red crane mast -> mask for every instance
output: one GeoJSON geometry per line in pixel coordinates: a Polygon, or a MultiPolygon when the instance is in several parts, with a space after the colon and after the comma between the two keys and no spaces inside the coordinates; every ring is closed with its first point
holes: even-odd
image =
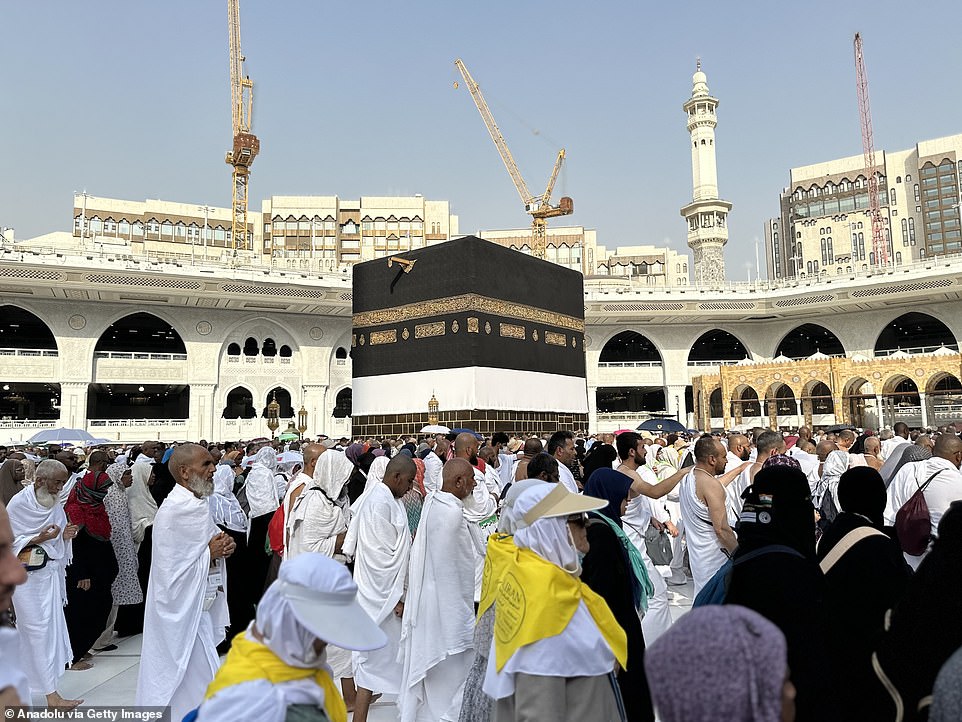
{"type": "Polygon", "coordinates": [[[889,262],[888,243],[885,234],[879,199],[879,179],[882,171],[876,163],[869,93],[868,80],[864,62],[862,40],[860,34],[856,33],[854,39],[854,48],[857,82],[857,91],[865,169],[868,186],[869,206],[872,228],[872,247],[875,265],[881,267],[887,266],[889,262]]]}

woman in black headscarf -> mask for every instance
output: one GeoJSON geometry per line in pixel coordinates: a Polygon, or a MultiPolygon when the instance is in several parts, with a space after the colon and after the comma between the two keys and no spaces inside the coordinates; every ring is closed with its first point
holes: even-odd
{"type": "MultiPolygon", "coordinates": [[[[604,598],[618,623],[626,631],[628,648],[627,669],[620,670],[617,676],[628,720],[654,720],[654,715],[643,662],[645,645],[638,609],[641,594],[649,594],[651,589],[642,589],[632,559],[631,543],[623,533],[619,534],[624,507],[627,502],[632,479],[626,475],[611,468],[609,461],[607,470],[603,467],[592,474],[585,487],[584,494],[608,500],[608,505],[599,511],[588,513],[587,534],[590,549],[583,561],[581,578],[591,589],[604,598]]],[[[639,556],[638,563],[644,568],[639,556]]]]}
{"type": "Polygon", "coordinates": [[[585,459],[583,467],[583,477],[585,481],[589,480],[593,472],[599,468],[612,468],[612,464],[617,458],[617,452],[613,445],[597,442],[589,451],[585,459]]]}
{"type": "Polygon", "coordinates": [[[941,667],[962,644],[962,501],[954,501],[938,524],[938,536],[909,583],[901,600],[889,615],[888,626],[873,655],[873,664],[878,680],[875,690],[866,698],[861,719],[892,720],[897,719],[897,708],[901,710],[900,720],[907,722],[926,719],[935,680],[941,667]]]}
{"type": "Polygon", "coordinates": [[[737,530],[738,542],[725,603],[745,606],[763,615],[781,629],[786,638],[791,679],[797,690],[797,722],[834,720],[839,718],[830,698],[832,672],[831,661],[825,652],[821,637],[826,614],[824,577],[815,560],[815,522],[808,481],[800,470],[784,466],[762,468],[742,496],[744,504],[737,530]]]}
{"type": "Polygon", "coordinates": [[[838,488],[838,499],[841,511],[819,540],[817,556],[824,572],[827,590],[826,600],[831,613],[826,620],[825,640],[827,656],[834,661],[835,698],[839,701],[845,719],[859,719],[865,716],[864,700],[874,692],[876,683],[871,664],[871,654],[882,633],[885,613],[901,599],[911,575],[897,542],[883,531],[883,513],[886,503],[886,491],[881,477],[876,470],[863,466],[850,469],[841,475],[838,488]],[[845,547],[849,547],[842,555],[838,555],[845,547]]]}

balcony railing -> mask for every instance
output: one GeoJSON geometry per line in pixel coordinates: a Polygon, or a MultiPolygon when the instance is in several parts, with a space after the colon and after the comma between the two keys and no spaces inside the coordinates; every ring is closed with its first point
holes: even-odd
{"type": "Polygon", "coordinates": [[[647,368],[659,368],[663,365],[661,361],[638,361],[634,362],[600,362],[598,365],[599,368],[636,368],[640,367],[647,368]]]}
{"type": "Polygon", "coordinates": [[[58,357],[58,350],[36,349],[24,349],[0,348],[0,356],[38,357],[58,357]]]}
{"type": "Polygon", "coordinates": [[[186,419],[92,419],[87,422],[88,427],[134,427],[157,426],[165,427],[186,426],[188,422],[186,419]]]}
{"type": "Polygon", "coordinates": [[[101,351],[95,353],[95,358],[134,360],[180,361],[187,361],[187,354],[165,353],[127,352],[105,352],[101,351]]]}
{"type": "MultiPolygon", "coordinates": [[[[908,354],[921,354],[932,353],[943,346],[920,346],[918,347],[909,347],[892,349],[878,350],[874,353],[876,357],[884,357],[892,355],[901,351],[908,354]]],[[[949,344],[944,347],[951,351],[958,351],[958,344],[949,344]]]]}
{"type": "Polygon", "coordinates": [[[22,420],[2,419],[0,422],[0,429],[38,429],[55,428],[60,425],[60,422],[55,420],[46,420],[42,421],[34,420],[22,420]]]}
{"type": "Polygon", "coordinates": [[[738,363],[738,361],[730,360],[706,360],[696,361],[690,360],[686,362],[688,367],[706,367],[721,366],[734,365],[738,363]]]}

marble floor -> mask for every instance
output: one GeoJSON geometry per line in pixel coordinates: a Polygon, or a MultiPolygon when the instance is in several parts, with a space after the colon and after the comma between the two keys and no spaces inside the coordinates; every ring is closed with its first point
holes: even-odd
{"type": "MultiPolygon", "coordinates": [[[[116,650],[96,654],[93,659],[93,668],[83,671],[66,671],[58,688],[64,698],[83,698],[85,705],[100,706],[132,705],[135,697],[140,658],[141,636],[135,636],[118,641],[116,650]]],[[[668,587],[672,616],[675,620],[691,608],[693,586],[690,578],[685,585],[668,587]]],[[[397,719],[397,710],[391,699],[381,699],[372,709],[369,715],[370,722],[386,722],[397,719]]],[[[43,698],[34,698],[33,703],[39,705],[44,703],[43,698]]]]}

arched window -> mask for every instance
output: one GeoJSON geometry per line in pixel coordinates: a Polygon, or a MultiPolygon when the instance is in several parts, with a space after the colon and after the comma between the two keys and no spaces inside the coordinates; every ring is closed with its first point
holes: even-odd
{"type": "Polygon", "coordinates": [[[290,346],[286,345],[281,345],[279,352],[279,356],[283,358],[288,358],[292,357],[292,350],[290,346]]]}
{"type": "Polygon", "coordinates": [[[348,355],[346,349],[342,347],[337,347],[335,354],[335,358],[339,360],[343,360],[347,358],[348,355]]]}
{"type": "Polygon", "coordinates": [[[252,337],[248,337],[245,342],[243,350],[244,355],[250,357],[258,355],[259,351],[259,346],[257,340],[252,337]]]}
{"type": "Polygon", "coordinates": [[[232,343],[228,345],[227,352],[227,356],[240,356],[241,352],[241,349],[238,343],[232,343]]]}
{"type": "Polygon", "coordinates": [[[276,342],[271,338],[266,338],[264,341],[261,352],[263,356],[268,357],[273,357],[277,355],[277,351],[276,342]]]}
{"type": "Polygon", "coordinates": [[[226,419],[250,419],[256,417],[256,411],[253,405],[253,394],[246,388],[242,386],[230,391],[227,396],[225,406],[222,412],[222,417],[226,419]]]}
{"type": "Polygon", "coordinates": [[[100,352],[126,352],[186,354],[186,348],[178,332],[163,320],[149,313],[139,312],[127,316],[111,324],[98,340],[95,351],[100,352]]]}
{"type": "Polygon", "coordinates": [[[333,418],[342,418],[351,417],[352,413],[352,390],[348,387],[338,392],[335,401],[335,407],[332,414],[333,418]]]}
{"type": "Polygon", "coordinates": [[[0,347],[5,348],[50,350],[57,350],[57,345],[54,335],[44,321],[32,313],[16,306],[6,305],[0,307],[0,347]]]}
{"type": "Polygon", "coordinates": [[[661,363],[662,359],[656,347],[645,336],[633,331],[625,331],[616,335],[605,344],[600,356],[600,363],[626,363],[649,362],[661,363]]]}

